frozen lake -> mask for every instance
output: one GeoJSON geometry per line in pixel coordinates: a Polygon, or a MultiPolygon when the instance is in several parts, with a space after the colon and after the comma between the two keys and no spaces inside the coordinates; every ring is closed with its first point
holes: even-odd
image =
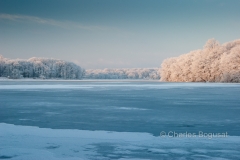
{"type": "Polygon", "coordinates": [[[225,159],[240,159],[240,96],[240,84],[196,83],[161,83],[157,81],[9,81],[2,80],[0,83],[0,159],[10,158],[16,159],[46,159],[46,157],[53,159],[67,158],[78,159],[170,159],[180,158],[205,159],[216,159],[216,157],[221,157],[225,159]],[[227,137],[209,137],[210,134],[216,134],[218,133],[227,133],[227,137]],[[179,137],[179,134],[186,132],[191,135],[197,134],[191,137],[187,136],[179,137]],[[205,133],[209,135],[201,138],[198,133],[205,133]],[[161,137],[159,133],[164,133],[167,135],[161,137]],[[172,136],[176,133],[174,137],[169,137],[169,133],[172,136]]]}

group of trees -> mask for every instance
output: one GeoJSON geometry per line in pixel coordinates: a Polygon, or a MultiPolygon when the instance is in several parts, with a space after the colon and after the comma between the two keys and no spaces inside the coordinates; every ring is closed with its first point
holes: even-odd
{"type": "Polygon", "coordinates": [[[90,69],[86,70],[86,72],[84,76],[84,78],[89,79],[160,79],[160,77],[158,73],[158,69],[156,68],[151,69],[145,68],[133,68],[129,69],[90,69]]]}
{"type": "Polygon", "coordinates": [[[160,72],[161,76],[161,81],[180,82],[240,82],[240,40],[237,40],[220,45],[215,39],[209,39],[206,44],[202,50],[198,50],[192,51],[190,53],[182,55],[178,57],[175,57],[164,60],[161,66],[160,72]]]}
{"type": "Polygon", "coordinates": [[[7,59],[0,55],[0,77],[8,77],[13,79],[24,78],[44,78],[42,79],[49,78],[71,79],[80,79],[83,77],[84,71],[81,67],[71,62],[67,62],[62,60],[53,59],[41,58],[31,58],[27,60],[17,59],[7,59]]]}
{"type": "Polygon", "coordinates": [[[31,58],[27,60],[17,59],[7,59],[0,55],[0,77],[7,77],[12,79],[27,78],[34,78],[49,79],[53,78],[66,79],[83,79],[81,78],[90,79],[160,79],[157,68],[153,69],[142,69],[138,68],[128,69],[90,69],[86,71],[79,66],[71,62],[67,62],[62,60],[43,58],[31,58]]]}
{"type": "Polygon", "coordinates": [[[74,63],[56,59],[38,58],[31,58],[27,60],[15,59],[7,59],[0,55],[0,77],[7,77],[15,79],[22,78],[44,78],[77,79],[85,78],[86,79],[160,79],[161,75],[161,81],[180,82],[240,82],[240,40],[237,40],[220,45],[215,39],[208,40],[203,49],[189,52],[191,53],[184,54],[178,57],[175,57],[164,60],[160,69],[154,68],[151,69],[145,68],[117,69],[88,69],[86,71],[74,63]]]}

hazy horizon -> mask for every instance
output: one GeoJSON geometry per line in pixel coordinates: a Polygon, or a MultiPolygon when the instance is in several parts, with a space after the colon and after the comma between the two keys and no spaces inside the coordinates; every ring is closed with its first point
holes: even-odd
{"type": "Polygon", "coordinates": [[[214,38],[223,43],[240,38],[240,22],[238,21],[240,13],[239,7],[240,1],[208,0],[199,1],[193,0],[174,1],[140,0],[126,0],[118,1],[104,0],[100,1],[94,0],[71,1],[61,0],[36,1],[26,0],[21,1],[13,0],[0,0],[0,54],[7,58],[16,58],[27,59],[33,57],[44,57],[60,59],[74,62],[86,69],[121,68],[152,68],[159,67],[163,60],[167,58],[187,53],[192,50],[201,49],[208,39],[214,38]]]}

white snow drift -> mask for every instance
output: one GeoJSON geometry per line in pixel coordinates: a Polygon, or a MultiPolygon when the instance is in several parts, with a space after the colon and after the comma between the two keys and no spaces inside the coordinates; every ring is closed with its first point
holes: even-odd
{"type": "Polygon", "coordinates": [[[0,159],[23,160],[43,160],[47,159],[54,160],[59,160],[104,159],[129,159],[133,160],[140,159],[143,157],[149,157],[149,159],[159,159],[160,156],[163,159],[185,159],[185,157],[189,157],[191,159],[220,159],[217,157],[222,157],[222,159],[239,159],[240,155],[239,148],[240,139],[239,136],[229,136],[226,138],[213,138],[213,139],[194,137],[196,138],[177,137],[173,138],[165,137],[155,137],[148,133],[131,132],[99,131],[94,131],[70,129],[55,129],[41,128],[30,126],[18,126],[4,123],[0,123],[0,140],[1,144],[0,149],[0,159]]]}
{"type": "Polygon", "coordinates": [[[161,66],[160,72],[161,74],[161,81],[182,82],[240,82],[240,39],[220,45],[215,39],[209,39],[206,44],[202,50],[198,50],[192,51],[190,53],[182,55],[178,57],[175,57],[164,60],[161,66]]]}

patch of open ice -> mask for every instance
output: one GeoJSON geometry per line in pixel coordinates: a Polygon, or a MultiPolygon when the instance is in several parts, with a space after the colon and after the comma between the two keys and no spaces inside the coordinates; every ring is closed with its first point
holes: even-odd
{"type": "Polygon", "coordinates": [[[114,109],[127,110],[150,110],[148,109],[140,108],[128,107],[117,107],[114,109]]]}

